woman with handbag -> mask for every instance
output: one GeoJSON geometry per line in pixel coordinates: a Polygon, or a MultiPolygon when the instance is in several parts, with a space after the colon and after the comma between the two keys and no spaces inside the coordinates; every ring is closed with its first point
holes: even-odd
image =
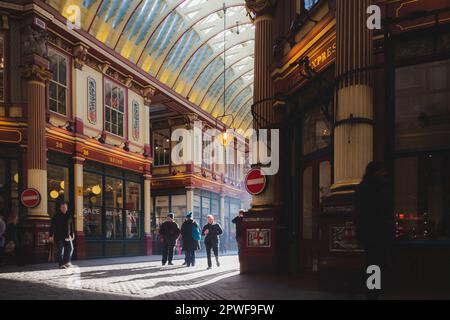
{"type": "Polygon", "coordinates": [[[201,236],[199,228],[197,224],[192,217],[192,212],[187,212],[186,219],[183,223],[181,229],[181,234],[183,242],[183,249],[186,253],[186,264],[189,268],[189,266],[195,266],[195,251],[200,249],[200,244],[199,240],[201,240],[201,236]]]}

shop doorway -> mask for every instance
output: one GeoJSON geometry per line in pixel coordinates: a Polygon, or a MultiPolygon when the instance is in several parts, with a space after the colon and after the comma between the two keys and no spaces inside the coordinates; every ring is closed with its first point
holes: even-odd
{"type": "Polygon", "coordinates": [[[319,237],[318,218],[323,197],[329,193],[331,185],[331,163],[329,157],[322,157],[322,158],[306,162],[301,171],[300,192],[300,232],[301,236],[300,243],[300,264],[301,272],[307,274],[317,272],[318,266],[319,237]]]}

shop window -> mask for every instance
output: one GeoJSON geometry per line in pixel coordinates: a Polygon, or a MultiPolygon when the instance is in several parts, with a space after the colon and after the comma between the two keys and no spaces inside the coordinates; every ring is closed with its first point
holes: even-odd
{"type": "Polygon", "coordinates": [[[165,166],[170,164],[170,154],[171,150],[170,145],[170,129],[164,129],[162,130],[155,130],[153,134],[154,161],[154,166],[165,166]]]}
{"type": "Polygon", "coordinates": [[[105,84],[105,131],[106,131],[121,137],[124,135],[124,131],[125,105],[125,90],[118,85],[110,81],[106,81],[105,84]]]}
{"type": "Polygon", "coordinates": [[[159,231],[160,224],[161,225],[166,219],[167,215],[170,211],[169,202],[169,196],[159,196],[155,198],[155,214],[156,226],[159,231]]]}
{"type": "Polygon", "coordinates": [[[0,102],[4,102],[5,98],[5,71],[5,55],[4,48],[5,50],[4,41],[4,35],[0,33],[0,102]]]}
{"type": "Polygon", "coordinates": [[[84,205],[83,215],[84,217],[84,233],[87,238],[102,238],[102,209],[103,187],[102,176],[88,172],[84,172],[83,178],[84,184],[83,201],[84,205]]]}
{"type": "Polygon", "coordinates": [[[212,138],[209,136],[205,134],[204,135],[202,144],[203,156],[203,167],[207,169],[211,170],[212,166],[211,147],[212,142],[212,138]]]}
{"type": "Polygon", "coordinates": [[[450,170],[448,165],[450,162],[450,153],[443,153],[439,154],[423,154],[416,156],[395,159],[395,176],[394,187],[395,197],[394,201],[395,213],[395,235],[398,240],[448,240],[450,237],[450,170]]]}
{"type": "Polygon", "coordinates": [[[194,197],[193,209],[194,211],[193,213],[194,219],[200,221],[201,213],[201,196],[198,190],[195,190],[194,197]]]}
{"type": "Polygon", "coordinates": [[[65,116],[67,116],[68,92],[68,58],[54,50],[49,50],[49,63],[50,69],[52,73],[52,78],[49,84],[49,106],[50,110],[65,116]]]}
{"type": "Polygon", "coordinates": [[[318,106],[310,111],[306,112],[303,117],[302,122],[302,137],[303,155],[306,155],[318,150],[328,147],[330,143],[331,132],[331,128],[329,123],[322,111],[318,106]]]}
{"type": "Polygon", "coordinates": [[[106,239],[122,239],[123,235],[123,228],[122,230],[123,222],[122,216],[123,198],[123,181],[119,179],[107,177],[105,179],[105,225],[106,239]]]}
{"type": "MultiPolygon", "coordinates": [[[[47,171],[48,212],[51,217],[59,211],[58,203],[62,201],[70,202],[70,179],[69,168],[52,164],[48,164],[47,171]]],[[[73,210],[73,207],[68,209],[73,210]]]]}
{"type": "Polygon", "coordinates": [[[305,9],[309,10],[317,4],[320,0],[304,0],[305,4],[305,9]]]}
{"type": "Polygon", "coordinates": [[[126,191],[125,189],[126,197],[126,201],[125,205],[126,213],[126,239],[141,239],[141,214],[142,216],[141,207],[141,185],[138,183],[126,181],[126,191]]]}
{"type": "Polygon", "coordinates": [[[180,228],[184,220],[187,206],[186,201],[187,201],[186,196],[185,194],[181,195],[172,195],[171,198],[171,204],[172,210],[170,210],[174,213],[175,217],[175,220],[179,226],[180,228]]]}
{"type": "Polygon", "coordinates": [[[396,82],[395,141],[397,150],[428,149],[432,149],[450,146],[450,60],[435,62],[399,68],[396,71],[396,82]]]}

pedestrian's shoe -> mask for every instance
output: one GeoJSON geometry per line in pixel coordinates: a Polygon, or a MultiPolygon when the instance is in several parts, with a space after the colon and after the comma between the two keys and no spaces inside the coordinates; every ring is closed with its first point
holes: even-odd
{"type": "Polygon", "coordinates": [[[68,268],[72,267],[72,264],[69,262],[65,264],[66,268],[68,268]]]}
{"type": "Polygon", "coordinates": [[[186,263],[185,261],[182,265],[184,266],[188,264],[186,263]]]}
{"type": "Polygon", "coordinates": [[[166,262],[162,262],[162,265],[165,266],[166,264],[166,262]]]}
{"type": "Polygon", "coordinates": [[[66,269],[69,268],[65,265],[60,265],[59,268],[62,269],[66,269]]]}
{"type": "Polygon", "coordinates": [[[216,264],[218,268],[220,265],[218,258],[216,258],[216,264]]]}
{"type": "Polygon", "coordinates": [[[171,262],[169,262],[168,265],[173,265],[173,263],[171,262]]]}
{"type": "Polygon", "coordinates": [[[212,269],[211,265],[210,267],[209,265],[207,269],[208,270],[212,269]]]}

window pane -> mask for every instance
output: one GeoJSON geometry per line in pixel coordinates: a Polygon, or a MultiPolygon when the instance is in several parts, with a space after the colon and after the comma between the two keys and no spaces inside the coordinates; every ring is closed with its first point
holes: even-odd
{"type": "Polygon", "coordinates": [[[140,239],[141,237],[141,222],[140,213],[137,211],[126,210],[126,235],[127,239],[140,239]]]}
{"type": "Polygon", "coordinates": [[[106,84],[105,93],[105,102],[106,106],[111,106],[111,84],[107,82],[106,84]]]}
{"type": "Polygon", "coordinates": [[[100,207],[89,206],[85,206],[83,212],[83,228],[84,234],[86,238],[102,238],[102,216],[100,207]]]}
{"type": "Polygon", "coordinates": [[[102,206],[102,196],[103,191],[102,176],[88,172],[84,172],[83,178],[84,186],[84,206],[102,206]]]}
{"type": "Polygon", "coordinates": [[[67,83],[67,74],[66,76],[67,70],[67,63],[66,58],[61,56],[59,60],[59,78],[58,80],[60,84],[66,85],[67,83]]]}
{"type": "MultiPolygon", "coordinates": [[[[48,163],[47,175],[47,179],[48,211],[51,217],[58,211],[57,204],[60,201],[65,201],[69,202],[70,198],[70,188],[69,173],[69,169],[65,167],[49,164],[48,163]]],[[[71,210],[72,208],[68,208],[71,210]]]]}
{"type": "Polygon", "coordinates": [[[167,196],[159,196],[155,198],[155,218],[157,227],[158,229],[162,222],[164,222],[169,212],[169,197],[167,196]]]}
{"type": "Polygon", "coordinates": [[[141,185],[138,183],[126,181],[126,202],[125,207],[127,210],[140,211],[141,209],[141,185]]]}
{"type": "Polygon", "coordinates": [[[447,121],[450,110],[450,60],[423,64],[400,68],[396,69],[396,147],[400,150],[430,148],[442,147],[450,145],[450,123],[447,121]]]}
{"type": "Polygon", "coordinates": [[[107,177],[105,179],[105,205],[106,207],[117,208],[121,208],[123,205],[123,183],[121,179],[118,179],[107,177]]]}
{"type": "Polygon", "coordinates": [[[65,115],[66,113],[66,92],[67,92],[66,88],[62,87],[63,86],[58,86],[58,99],[59,105],[58,112],[65,115]]]}
{"type": "Polygon", "coordinates": [[[330,144],[330,135],[331,131],[330,126],[326,118],[322,113],[320,108],[317,107],[310,111],[306,113],[303,118],[302,125],[302,136],[303,154],[305,155],[326,147],[330,144]]]}
{"type": "Polygon", "coordinates": [[[175,220],[178,224],[180,228],[184,220],[186,212],[186,195],[173,195],[171,201],[172,199],[172,211],[175,215],[175,220]]]}
{"type": "Polygon", "coordinates": [[[4,40],[3,35],[0,35],[0,101],[4,101],[4,69],[5,65],[4,52],[4,40]]]}
{"type": "Polygon", "coordinates": [[[122,239],[123,237],[123,227],[122,210],[118,209],[106,209],[105,212],[105,233],[106,239],[122,239]]]}

